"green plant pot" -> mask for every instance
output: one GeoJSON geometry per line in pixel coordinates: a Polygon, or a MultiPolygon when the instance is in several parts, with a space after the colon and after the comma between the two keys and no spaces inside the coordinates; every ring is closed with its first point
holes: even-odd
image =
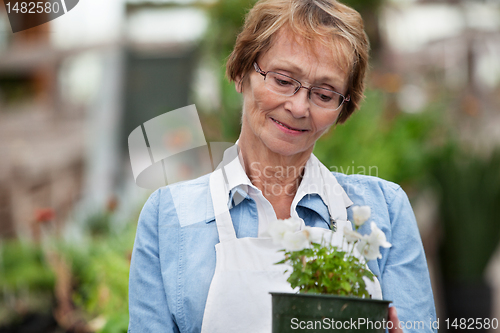
{"type": "Polygon", "coordinates": [[[331,330],[338,332],[384,332],[387,327],[388,309],[390,301],[383,300],[363,299],[359,298],[317,294],[272,293],[272,309],[273,313],[272,328],[272,333],[301,332],[318,332],[331,330]]]}

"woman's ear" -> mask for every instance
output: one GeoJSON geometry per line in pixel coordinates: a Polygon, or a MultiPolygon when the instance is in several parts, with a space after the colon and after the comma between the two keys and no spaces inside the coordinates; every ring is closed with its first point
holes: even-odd
{"type": "Polygon", "coordinates": [[[245,76],[246,75],[240,76],[242,75],[238,75],[235,80],[235,88],[238,93],[242,93],[243,88],[243,84],[245,76]]]}
{"type": "Polygon", "coordinates": [[[238,93],[242,93],[242,81],[240,76],[238,76],[235,81],[235,88],[238,93]]]}

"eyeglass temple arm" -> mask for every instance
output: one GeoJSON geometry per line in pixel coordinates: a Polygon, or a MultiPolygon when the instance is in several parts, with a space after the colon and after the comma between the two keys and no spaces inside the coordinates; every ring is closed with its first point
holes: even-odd
{"type": "Polygon", "coordinates": [[[253,65],[256,71],[257,72],[263,76],[266,76],[267,73],[262,70],[255,61],[253,64],[253,65]]]}

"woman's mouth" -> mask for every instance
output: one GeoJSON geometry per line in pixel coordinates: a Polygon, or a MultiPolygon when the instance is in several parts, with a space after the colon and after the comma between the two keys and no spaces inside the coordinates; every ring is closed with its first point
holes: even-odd
{"type": "Polygon", "coordinates": [[[299,132],[306,132],[307,130],[295,128],[287,125],[271,117],[271,120],[278,124],[279,125],[289,130],[299,132]]]}

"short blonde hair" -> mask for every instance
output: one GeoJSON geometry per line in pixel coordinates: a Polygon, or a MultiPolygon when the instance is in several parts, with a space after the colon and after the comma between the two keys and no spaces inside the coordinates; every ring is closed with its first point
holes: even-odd
{"type": "Polygon", "coordinates": [[[364,96],[365,74],[368,66],[369,42],[364,30],[363,20],[357,11],[334,0],[259,0],[247,15],[242,32],[238,36],[233,50],[226,64],[226,73],[229,79],[234,82],[244,77],[246,73],[253,69],[253,62],[271,47],[273,39],[282,28],[289,29],[295,37],[304,40],[312,50],[314,44],[319,41],[330,48],[339,61],[339,67],[349,73],[348,89],[345,96],[350,95],[351,101],[344,105],[336,123],[344,123],[356,109],[358,109],[364,96]]]}

